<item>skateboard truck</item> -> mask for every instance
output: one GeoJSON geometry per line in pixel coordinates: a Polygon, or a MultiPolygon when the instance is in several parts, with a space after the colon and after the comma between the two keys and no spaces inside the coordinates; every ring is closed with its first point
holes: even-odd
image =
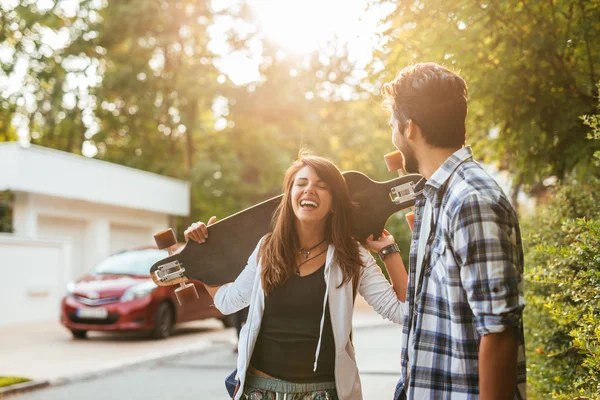
{"type": "MultiPolygon", "coordinates": [[[[160,282],[165,283],[169,282],[181,284],[175,291],[176,298],[180,306],[188,304],[199,298],[197,291],[193,283],[189,283],[184,275],[185,269],[179,261],[176,260],[160,266],[154,273],[154,279],[160,282]]],[[[170,256],[174,254],[172,248],[177,242],[173,229],[166,229],[154,235],[154,239],[156,244],[159,249],[166,249],[170,256]]]]}
{"type": "Polygon", "coordinates": [[[390,196],[393,202],[397,204],[401,204],[415,199],[417,194],[414,189],[416,184],[411,182],[405,184],[394,187],[391,188],[391,194],[390,196]]]}
{"type": "MultiPolygon", "coordinates": [[[[183,266],[179,261],[173,261],[159,267],[155,272],[155,277],[161,282],[166,283],[175,279],[184,277],[185,268],[183,266]]],[[[172,251],[169,251],[169,255],[172,255],[172,251]]]]}
{"type": "MultiPolygon", "coordinates": [[[[391,197],[395,204],[399,204],[409,200],[415,199],[417,194],[415,191],[416,183],[410,183],[401,185],[391,188],[391,197]]],[[[387,167],[389,171],[398,171],[399,176],[403,176],[404,162],[404,158],[401,152],[399,150],[386,154],[384,157],[387,167]]],[[[414,213],[412,207],[405,217],[412,232],[414,226],[414,213]]]]}

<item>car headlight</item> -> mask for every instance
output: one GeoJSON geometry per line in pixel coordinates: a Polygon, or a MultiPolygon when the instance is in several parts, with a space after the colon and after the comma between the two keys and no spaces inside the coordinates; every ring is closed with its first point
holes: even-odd
{"type": "Polygon", "coordinates": [[[136,299],[150,296],[153,291],[158,287],[153,281],[148,281],[135,285],[126,290],[119,301],[124,302],[131,301],[136,299]]]}

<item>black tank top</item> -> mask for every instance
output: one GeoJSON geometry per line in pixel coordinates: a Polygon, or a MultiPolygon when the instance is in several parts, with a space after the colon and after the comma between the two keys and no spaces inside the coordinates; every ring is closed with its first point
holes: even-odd
{"type": "Polygon", "coordinates": [[[250,364],[255,368],[276,378],[291,382],[319,382],[334,381],[335,349],[328,303],[327,305],[317,371],[313,372],[316,348],[318,344],[324,297],[326,288],[323,265],[316,271],[304,277],[293,275],[288,281],[265,297],[265,308],[258,338],[255,345],[250,364]]]}

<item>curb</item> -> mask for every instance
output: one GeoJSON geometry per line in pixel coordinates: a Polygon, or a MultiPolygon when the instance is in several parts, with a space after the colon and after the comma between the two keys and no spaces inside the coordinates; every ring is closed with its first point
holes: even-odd
{"type": "Polygon", "coordinates": [[[210,341],[188,348],[176,350],[178,351],[167,352],[149,357],[144,357],[123,362],[97,370],[76,374],[70,376],[60,377],[49,381],[48,384],[52,386],[57,386],[94,379],[103,377],[120,371],[127,368],[136,367],[161,361],[165,361],[187,355],[202,353],[227,342],[217,341],[210,341]]]}
{"type": "Polygon", "coordinates": [[[4,395],[11,394],[19,392],[23,392],[32,390],[39,389],[46,387],[50,385],[50,381],[31,381],[15,384],[0,388],[0,397],[3,397],[4,395]]]}

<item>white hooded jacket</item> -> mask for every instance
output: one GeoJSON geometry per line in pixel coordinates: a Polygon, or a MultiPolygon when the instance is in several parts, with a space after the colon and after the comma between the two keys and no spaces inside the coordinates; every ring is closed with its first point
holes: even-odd
{"type": "MultiPolygon", "coordinates": [[[[334,246],[330,244],[327,253],[324,274],[326,285],[319,339],[315,355],[315,371],[320,350],[326,307],[328,299],[335,347],[335,378],[337,394],[340,400],[362,400],[362,391],[355,358],[354,348],[350,338],[354,300],[352,290],[352,284],[348,283],[338,288],[343,278],[342,272],[334,258],[334,246]]],[[[240,333],[237,366],[240,387],[234,400],[239,400],[242,394],[247,370],[260,329],[265,305],[263,288],[261,282],[261,264],[258,260],[259,243],[249,259],[246,267],[234,282],[223,286],[218,290],[214,297],[215,305],[223,314],[232,314],[250,305],[247,321],[240,333]]],[[[361,268],[358,291],[380,316],[396,323],[401,323],[404,311],[404,303],[398,300],[395,292],[368,251],[360,245],[360,255],[365,268],[361,268]]]]}

